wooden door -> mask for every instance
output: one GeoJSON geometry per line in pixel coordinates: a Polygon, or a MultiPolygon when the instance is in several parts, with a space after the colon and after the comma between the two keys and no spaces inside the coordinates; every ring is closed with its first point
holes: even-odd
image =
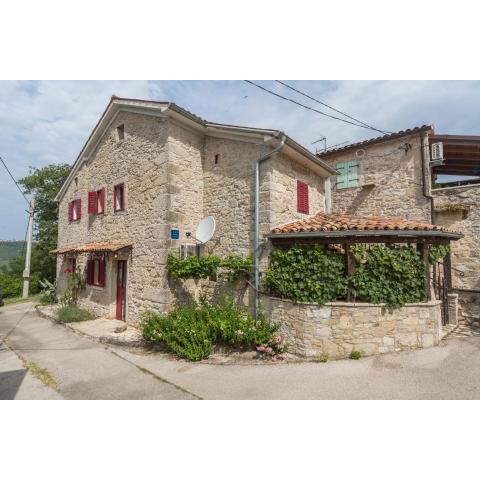
{"type": "Polygon", "coordinates": [[[116,310],[116,318],[119,320],[124,320],[125,314],[125,308],[126,286],[126,260],[118,260],[117,263],[117,287],[116,310]]]}

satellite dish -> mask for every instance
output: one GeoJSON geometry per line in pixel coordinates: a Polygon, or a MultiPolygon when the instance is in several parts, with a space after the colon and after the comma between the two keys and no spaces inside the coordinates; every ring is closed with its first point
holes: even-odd
{"type": "Polygon", "coordinates": [[[207,242],[212,238],[215,231],[216,224],[215,220],[213,216],[208,216],[202,220],[197,227],[195,236],[196,240],[203,244],[207,242]]]}

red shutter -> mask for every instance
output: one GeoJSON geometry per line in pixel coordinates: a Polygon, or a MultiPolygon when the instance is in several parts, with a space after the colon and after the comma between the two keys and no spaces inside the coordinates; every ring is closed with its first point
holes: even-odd
{"type": "Polygon", "coordinates": [[[99,261],[98,272],[98,282],[99,286],[104,287],[105,285],[105,261],[104,259],[100,259],[99,261]]]}
{"type": "Polygon", "coordinates": [[[308,185],[301,181],[297,181],[297,212],[302,213],[308,214],[309,212],[308,185]]]}
{"type": "Polygon", "coordinates": [[[73,202],[69,202],[68,207],[68,215],[69,221],[72,221],[73,219],[73,202]]]}
{"type": "Polygon", "coordinates": [[[81,199],[77,199],[79,200],[76,200],[77,204],[77,219],[78,221],[81,217],[81,199]]]}
{"type": "Polygon", "coordinates": [[[90,258],[87,262],[87,283],[88,285],[92,285],[93,283],[94,269],[93,260],[91,259],[90,258]]]}
{"type": "Polygon", "coordinates": [[[88,214],[92,214],[96,213],[96,192],[88,192],[88,214]]]}

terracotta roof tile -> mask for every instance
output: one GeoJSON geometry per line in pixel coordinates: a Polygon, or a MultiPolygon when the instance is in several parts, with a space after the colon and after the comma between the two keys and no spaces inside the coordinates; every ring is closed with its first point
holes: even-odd
{"type": "Polygon", "coordinates": [[[113,252],[129,247],[133,246],[133,242],[117,242],[115,243],[111,242],[109,243],[91,243],[81,246],[71,246],[61,247],[51,251],[50,253],[56,254],[75,253],[83,253],[106,252],[113,252]]]}
{"type": "Polygon", "coordinates": [[[385,135],[346,145],[345,146],[328,150],[325,152],[320,152],[316,154],[320,158],[324,158],[334,154],[350,150],[350,149],[357,148],[394,139],[419,133],[426,130],[433,130],[433,125],[422,125],[422,126],[409,129],[403,130],[385,135]]]}
{"type": "Polygon", "coordinates": [[[320,212],[315,215],[306,219],[293,222],[274,228],[270,234],[313,232],[323,232],[343,230],[350,230],[375,231],[379,230],[426,231],[435,231],[456,233],[441,226],[422,223],[413,221],[403,220],[396,218],[390,218],[375,216],[355,216],[347,214],[328,214],[320,212]]]}

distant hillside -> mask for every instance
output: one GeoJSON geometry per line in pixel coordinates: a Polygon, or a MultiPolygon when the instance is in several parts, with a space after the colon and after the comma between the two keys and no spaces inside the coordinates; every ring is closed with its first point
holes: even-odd
{"type": "Polygon", "coordinates": [[[25,242],[23,241],[0,241],[0,265],[6,264],[11,258],[22,255],[23,246],[25,242]]]}

